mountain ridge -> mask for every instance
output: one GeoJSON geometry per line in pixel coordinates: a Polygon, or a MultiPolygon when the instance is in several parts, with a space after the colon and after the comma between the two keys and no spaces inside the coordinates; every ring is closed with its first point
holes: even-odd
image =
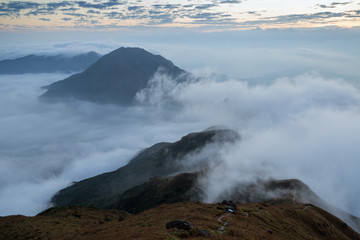
{"type": "Polygon", "coordinates": [[[106,198],[110,198],[114,195],[120,194],[124,191],[137,185],[144,183],[153,177],[166,177],[177,174],[181,172],[186,172],[186,168],[182,167],[181,160],[184,156],[194,151],[199,150],[206,146],[207,144],[215,142],[221,144],[232,142],[237,140],[241,137],[235,131],[224,129],[218,130],[211,130],[189,134],[183,137],[179,141],[172,143],[158,143],[142,151],[130,160],[128,164],[114,171],[106,173],[80,181],[66,188],[59,191],[52,199],[52,203],[56,206],[62,206],[77,205],[90,206],[94,205],[100,208],[104,203],[106,198]]]}
{"type": "Polygon", "coordinates": [[[78,54],[73,56],[67,56],[62,54],[52,55],[40,55],[32,54],[17,58],[1,60],[0,63],[0,74],[14,74],[37,73],[46,73],[61,72],[68,73],[79,72],[84,70],[97,61],[102,56],[97,53],[92,51],[91,52],[78,54]]]}

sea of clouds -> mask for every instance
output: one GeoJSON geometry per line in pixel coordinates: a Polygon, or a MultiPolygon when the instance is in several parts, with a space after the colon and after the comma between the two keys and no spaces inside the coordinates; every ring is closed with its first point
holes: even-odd
{"type": "Polygon", "coordinates": [[[194,155],[188,157],[186,164],[197,164],[198,159],[211,159],[216,151],[217,162],[212,167],[203,183],[207,193],[204,200],[210,202],[219,199],[224,192],[239,183],[253,181],[259,178],[273,178],[278,179],[297,178],[308,184],[313,191],[329,203],[360,217],[360,208],[357,203],[360,196],[359,182],[360,130],[359,53],[356,49],[358,34],[345,32],[294,32],[290,31],[259,31],[239,33],[202,33],[194,39],[194,33],[165,40],[157,33],[140,43],[138,35],[132,38],[121,37],[121,43],[110,36],[100,40],[28,44],[2,44],[0,60],[18,57],[28,54],[65,54],[70,55],[90,51],[105,54],[121,46],[141,46],[155,54],[160,54],[187,70],[191,70],[197,77],[193,81],[177,84],[162,73],[156,73],[148,88],[137,93],[138,106],[126,108],[112,105],[102,105],[80,101],[50,104],[39,102],[38,98],[45,90],[40,87],[65,78],[66,74],[44,74],[0,75],[0,216],[13,214],[34,215],[50,206],[51,197],[58,191],[76,181],[119,168],[125,164],[139,151],[156,143],[165,141],[172,142],[191,132],[201,131],[211,126],[224,126],[239,132],[242,141],[215,149],[213,144],[201,152],[203,158],[198,158],[194,155]],[[215,74],[224,73],[237,78],[215,74]]]}
{"type": "Polygon", "coordinates": [[[137,94],[139,105],[127,108],[111,105],[102,105],[80,101],[50,104],[40,102],[37,97],[45,91],[40,87],[67,77],[65,74],[0,75],[0,215],[20,214],[34,215],[50,206],[50,199],[55,193],[73,182],[105,172],[114,170],[124,165],[140,150],[158,142],[168,141],[172,142],[191,132],[200,131],[215,125],[225,126],[240,132],[241,141],[220,150],[222,163],[214,166],[208,175],[206,185],[206,201],[211,202],[221,196],[222,192],[240,182],[270,177],[276,179],[297,178],[308,184],[315,193],[330,203],[360,217],[360,209],[357,203],[360,196],[359,182],[360,130],[360,90],[343,79],[329,79],[315,73],[308,73],[289,78],[269,79],[271,83],[253,85],[230,78],[218,80],[214,75],[201,73],[196,81],[178,84],[164,75],[156,74],[148,87],[137,94]]]}
{"type": "MultiPolygon", "coordinates": [[[[205,125],[224,125],[239,132],[243,138],[236,144],[225,148],[222,153],[222,163],[210,171],[208,178],[207,191],[208,195],[206,200],[211,201],[218,200],[219,196],[234,185],[242,181],[256,180],[257,176],[264,178],[270,177],[278,179],[297,178],[305,182],[323,199],[356,215],[360,215],[360,209],[356,203],[360,193],[357,189],[359,162],[360,151],[357,146],[360,136],[360,94],[359,89],[341,79],[327,79],[315,73],[308,73],[291,78],[281,78],[268,85],[262,85],[250,86],[245,82],[230,79],[222,81],[206,78],[195,83],[181,85],[174,87],[159,77],[148,95],[155,102],[162,103],[161,99],[172,97],[174,102],[181,103],[182,110],[175,116],[176,120],[201,122],[205,125]]],[[[209,149],[211,155],[214,149],[209,149]]]]}

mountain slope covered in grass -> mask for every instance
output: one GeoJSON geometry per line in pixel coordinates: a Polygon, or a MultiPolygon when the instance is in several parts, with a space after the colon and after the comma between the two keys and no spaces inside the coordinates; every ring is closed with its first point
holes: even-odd
{"type": "Polygon", "coordinates": [[[314,205],[294,203],[285,201],[276,203],[250,204],[237,204],[237,209],[232,213],[226,212],[226,206],[222,204],[210,204],[186,202],[162,205],[135,215],[129,215],[123,212],[114,210],[102,210],[91,208],[76,207],[52,208],[34,217],[14,216],[0,217],[0,239],[43,239],[58,240],[105,239],[109,240],[122,239],[214,239],[238,239],[251,240],[255,239],[292,240],[355,240],[360,239],[360,235],[339,219],[314,205]],[[189,230],[176,229],[167,229],[165,224],[176,219],[182,219],[191,223],[193,228],[189,230]]]}

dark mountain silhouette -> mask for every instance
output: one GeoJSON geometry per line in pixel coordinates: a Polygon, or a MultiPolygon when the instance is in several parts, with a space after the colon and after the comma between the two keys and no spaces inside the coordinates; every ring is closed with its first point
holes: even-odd
{"type": "Polygon", "coordinates": [[[140,48],[119,48],[104,56],[83,72],[78,74],[73,75],[61,81],[56,82],[46,87],[48,90],[41,97],[41,99],[54,100],[73,98],[100,103],[111,103],[125,105],[133,104],[135,94],[140,90],[147,87],[149,81],[154,75],[158,71],[168,75],[173,78],[181,78],[186,72],[176,66],[170,61],[159,55],[154,55],[140,48]]]}
{"type": "Polygon", "coordinates": [[[174,175],[181,172],[193,171],[194,167],[187,167],[182,165],[183,158],[188,154],[200,150],[210,143],[224,144],[230,142],[236,141],[240,136],[232,130],[210,129],[202,132],[188,134],[178,141],[174,143],[158,143],[149,148],[145,149],[136,156],[126,165],[113,172],[105,173],[76,183],[69,187],[62,190],[53,197],[52,202],[57,206],[70,206],[74,205],[89,206],[94,206],[102,208],[111,208],[119,195],[130,188],[146,182],[151,178],[156,177],[166,177],[174,175]]]}
{"type": "Polygon", "coordinates": [[[0,61],[0,74],[14,74],[37,73],[44,73],[63,72],[68,73],[75,72],[79,72],[84,70],[99,59],[101,56],[94,52],[87,52],[89,53],[79,54],[74,56],[58,55],[51,56],[43,55],[34,55],[34,54],[14,59],[9,59],[0,61]]]}

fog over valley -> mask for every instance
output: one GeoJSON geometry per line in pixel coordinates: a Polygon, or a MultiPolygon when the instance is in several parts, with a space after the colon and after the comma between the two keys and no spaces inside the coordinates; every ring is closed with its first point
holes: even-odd
{"type": "Polygon", "coordinates": [[[314,71],[295,74],[264,77],[253,82],[218,74],[209,68],[191,70],[197,76],[195,80],[176,83],[170,77],[159,72],[154,75],[147,88],[140,90],[136,95],[136,105],[126,107],[110,104],[99,104],[74,99],[49,104],[37,98],[46,91],[42,87],[70,76],[62,73],[39,74],[0,75],[0,100],[1,104],[0,123],[0,216],[16,214],[34,215],[50,206],[50,199],[58,191],[76,181],[116,169],[124,165],[141,150],[159,142],[175,142],[188,133],[201,131],[211,126],[220,126],[236,130],[242,139],[229,145],[212,145],[199,152],[190,155],[181,163],[195,166],[200,159],[215,163],[201,182],[207,194],[203,197],[205,202],[215,201],[230,188],[241,182],[254,182],[259,179],[276,179],[297,178],[308,184],[313,191],[331,204],[360,217],[360,209],[357,203],[360,196],[358,168],[360,151],[357,144],[360,140],[360,92],[353,80],[334,76],[330,77],[314,71]],[[214,148],[218,154],[214,157],[214,148]]]}

